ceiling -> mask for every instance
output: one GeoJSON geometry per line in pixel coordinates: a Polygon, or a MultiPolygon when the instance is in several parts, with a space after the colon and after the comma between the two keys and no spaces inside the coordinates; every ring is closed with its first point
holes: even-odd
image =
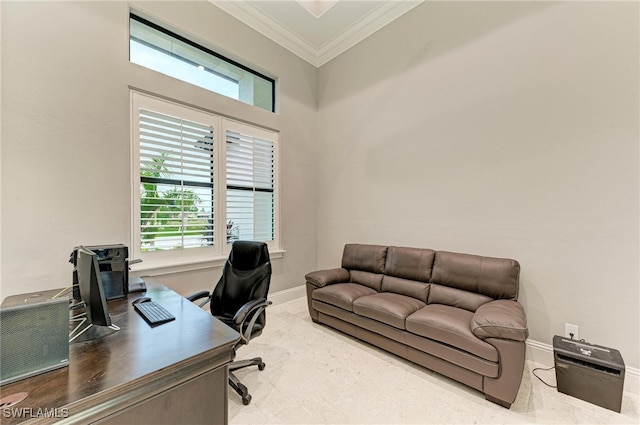
{"type": "Polygon", "coordinates": [[[424,0],[253,0],[231,1],[208,0],[213,4],[289,50],[313,65],[319,67],[421,3],[424,0]]]}

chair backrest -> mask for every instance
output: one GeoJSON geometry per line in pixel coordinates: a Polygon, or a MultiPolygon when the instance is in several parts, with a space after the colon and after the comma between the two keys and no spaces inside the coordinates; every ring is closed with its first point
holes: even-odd
{"type": "MultiPolygon", "coordinates": [[[[262,298],[267,298],[272,272],[267,244],[263,242],[245,241],[235,241],[232,246],[232,250],[224,266],[221,277],[213,291],[210,304],[211,312],[214,316],[223,316],[232,317],[243,305],[249,301],[262,298]]],[[[256,323],[264,325],[264,312],[256,323]]]]}

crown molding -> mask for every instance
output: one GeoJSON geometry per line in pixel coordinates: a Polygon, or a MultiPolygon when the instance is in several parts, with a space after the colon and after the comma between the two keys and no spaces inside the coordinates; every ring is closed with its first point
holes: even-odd
{"type": "Polygon", "coordinates": [[[321,66],[368,37],[423,2],[423,0],[413,0],[409,1],[391,1],[387,2],[344,31],[317,51],[317,67],[321,66]]]}
{"type": "Polygon", "coordinates": [[[238,1],[225,1],[209,0],[209,2],[244,23],[260,33],[313,65],[319,68],[317,50],[312,46],[290,30],[280,24],[268,15],[244,2],[238,1]]]}
{"type": "Polygon", "coordinates": [[[355,23],[319,49],[308,43],[302,38],[263,12],[245,2],[239,1],[231,1],[209,0],[209,2],[229,14],[316,67],[321,66],[355,45],[402,15],[420,4],[424,0],[388,1],[355,23]]]}
{"type": "Polygon", "coordinates": [[[299,4],[316,18],[318,19],[334,6],[336,5],[339,0],[323,0],[319,1],[301,0],[294,0],[299,4]]]}

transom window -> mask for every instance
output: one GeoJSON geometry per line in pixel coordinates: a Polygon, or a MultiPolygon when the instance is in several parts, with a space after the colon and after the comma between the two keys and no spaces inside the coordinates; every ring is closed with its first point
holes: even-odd
{"type": "Polygon", "coordinates": [[[135,14],[130,13],[130,61],[137,64],[214,92],[227,96],[272,112],[275,112],[275,80],[223,56],[203,46],[158,25],[135,14]]]}

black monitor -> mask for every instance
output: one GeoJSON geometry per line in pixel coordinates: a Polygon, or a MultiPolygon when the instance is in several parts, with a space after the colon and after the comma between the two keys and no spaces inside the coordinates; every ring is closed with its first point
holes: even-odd
{"type": "Polygon", "coordinates": [[[81,245],[77,250],[77,272],[80,295],[85,305],[86,316],[88,324],[102,326],[112,326],[111,320],[109,314],[104,290],[97,258],[97,254],[81,245]]]}

